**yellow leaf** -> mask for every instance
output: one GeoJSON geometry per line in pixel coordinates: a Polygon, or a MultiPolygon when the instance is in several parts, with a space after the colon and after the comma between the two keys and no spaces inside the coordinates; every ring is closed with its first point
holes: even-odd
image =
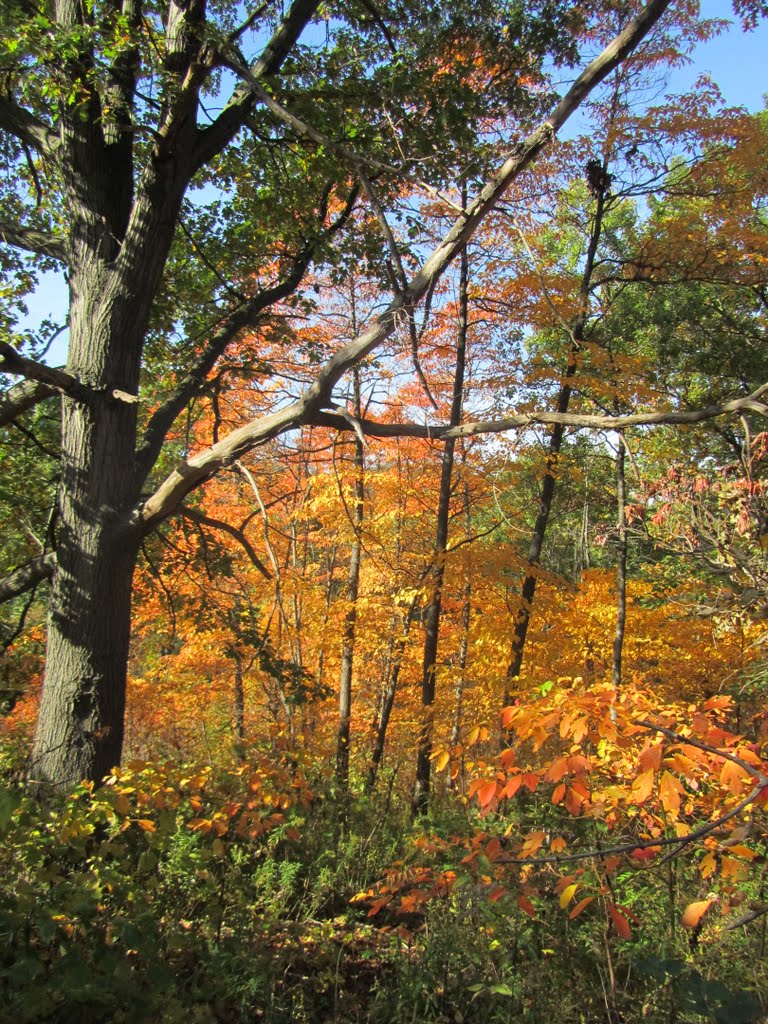
{"type": "Polygon", "coordinates": [[[632,786],[632,797],[634,802],[641,803],[648,799],[653,789],[654,777],[654,771],[651,769],[644,772],[636,778],[632,786]]]}
{"type": "Polygon", "coordinates": [[[579,887],[579,883],[572,883],[566,887],[560,895],[559,902],[561,909],[565,909],[571,901],[579,887]]]}
{"type": "Polygon", "coordinates": [[[706,879],[712,875],[717,869],[717,859],[715,854],[710,851],[702,858],[699,868],[702,878],[706,879]]]}
{"type": "Polygon", "coordinates": [[[661,777],[659,789],[660,797],[663,808],[669,814],[676,817],[680,809],[681,797],[685,792],[683,787],[677,778],[670,773],[665,771],[661,777]]]}
{"type": "Polygon", "coordinates": [[[435,759],[435,772],[442,772],[450,761],[450,753],[447,751],[441,751],[435,759]]]}

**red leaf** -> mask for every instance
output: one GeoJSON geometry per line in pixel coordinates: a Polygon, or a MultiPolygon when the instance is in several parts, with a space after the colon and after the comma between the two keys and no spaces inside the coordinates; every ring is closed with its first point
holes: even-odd
{"type": "Polygon", "coordinates": [[[580,900],[574,907],[569,914],[569,919],[572,920],[576,918],[594,899],[594,895],[590,895],[580,900]]]}
{"type": "Polygon", "coordinates": [[[627,919],[613,904],[608,904],[608,911],[617,934],[622,939],[627,940],[631,938],[631,928],[627,919]]]}
{"type": "Polygon", "coordinates": [[[527,915],[533,919],[536,919],[536,910],[530,899],[524,895],[520,895],[518,898],[518,905],[527,915]]]}

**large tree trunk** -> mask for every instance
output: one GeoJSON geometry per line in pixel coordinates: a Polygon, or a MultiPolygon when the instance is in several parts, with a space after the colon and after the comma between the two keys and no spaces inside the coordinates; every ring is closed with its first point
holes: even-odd
{"type": "Polygon", "coordinates": [[[30,776],[65,786],[85,778],[98,781],[121,760],[133,578],[140,539],[139,528],[131,520],[139,495],[140,482],[136,470],[137,402],[143,345],[152,301],[160,282],[180,203],[180,190],[173,196],[167,169],[147,177],[132,214],[142,231],[126,235],[125,188],[110,191],[103,174],[92,173],[101,155],[82,152],[75,138],[73,164],[87,163],[90,174],[70,183],[70,342],[66,370],[87,390],[82,397],[62,397],[61,452],[56,560],[49,607],[46,671],[30,776]],[[145,246],[147,234],[154,240],[151,249],[145,246]],[[97,183],[86,189],[86,180],[97,183]]]}
{"type": "Polygon", "coordinates": [[[57,560],[50,601],[45,679],[31,775],[65,785],[85,778],[99,780],[120,760],[122,747],[132,583],[139,538],[126,521],[135,498],[133,465],[136,428],[136,405],[113,398],[112,387],[135,395],[138,384],[138,360],[130,367],[125,349],[114,336],[100,337],[77,314],[78,298],[73,289],[73,307],[70,370],[100,392],[88,404],[65,397],[62,402],[62,476],[60,485],[57,560]]]}

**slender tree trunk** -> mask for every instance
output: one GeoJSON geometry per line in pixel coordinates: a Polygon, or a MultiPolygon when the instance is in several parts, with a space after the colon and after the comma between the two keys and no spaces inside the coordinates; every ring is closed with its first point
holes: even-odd
{"type": "MultiPolygon", "coordinates": [[[[316,676],[316,687],[319,694],[323,686],[326,650],[324,640],[330,619],[330,612],[332,603],[334,575],[336,564],[336,546],[334,545],[331,550],[328,572],[328,579],[326,584],[324,601],[325,601],[322,629],[322,638],[318,653],[316,676]]],[[[313,715],[310,724],[310,729],[314,732],[315,718],[313,715]]]]}
{"type": "MultiPolygon", "coordinates": [[[[468,565],[463,594],[461,620],[461,636],[459,656],[458,673],[456,680],[454,702],[454,711],[450,742],[451,748],[455,748],[459,742],[463,710],[464,693],[466,684],[466,671],[468,656],[468,641],[471,616],[471,600],[472,590],[470,570],[468,565]]],[[[471,535],[471,516],[468,484],[465,479],[463,489],[466,538],[468,542],[471,535]]],[[[448,783],[452,786],[451,769],[449,764],[448,771],[448,783]]],[[[466,466],[466,452],[463,462],[466,466]]]]}
{"type": "Polygon", "coordinates": [[[382,698],[378,720],[376,724],[374,744],[365,789],[369,794],[374,788],[385,748],[387,732],[396,695],[403,658],[411,626],[416,614],[415,599],[410,605],[404,620],[401,634],[394,643],[394,648],[390,662],[390,668],[385,689],[382,698]]]}
{"type": "MultiPolygon", "coordinates": [[[[339,706],[339,717],[337,735],[336,772],[337,780],[344,791],[348,788],[350,731],[352,699],[352,683],[358,596],[361,558],[361,536],[364,507],[364,453],[362,439],[355,434],[354,453],[355,480],[354,485],[354,505],[352,511],[352,523],[354,534],[350,557],[347,592],[348,606],[344,622],[340,677],[339,706]]],[[[362,412],[359,369],[355,367],[353,371],[353,387],[354,415],[359,421],[362,412]]],[[[353,325],[354,321],[354,307],[353,303],[353,325]]]]}
{"type": "Polygon", "coordinates": [[[627,555],[628,551],[626,513],[625,443],[623,434],[619,434],[616,458],[617,516],[617,612],[615,636],[613,646],[612,678],[614,687],[618,688],[622,681],[622,662],[626,617],[627,555]]]}
{"type": "Polygon", "coordinates": [[[234,661],[234,705],[235,719],[234,723],[235,741],[239,756],[241,756],[245,746],[245,707],[244,676],[241,658],[236,657],[234,661]]]}
{"type": "MultiPolygon", "coordinates": [[[[415,783],[412,804],[413,814],[425,814],[428,808],[431,777],[431,762],[435,681],[446,554],[447,550],[455,439],[450,437],[445,443],[442,461],[433,566],[430,583],[430,594],[425,616],[425,636],[422,675],[422,722],[419,735],[415,783]]],[[[459,294],[459,325],[450,424],[457,425],[461,422],[468,326],[468,260],[466,246],[461,251],[459,294]]]]}
{"type": "MultiPolygon", "coordinates": [[[[551,431],[539,501],[539,507],[531,538],[527,563],[528,567],[522,585],[520,600],[514,623],[511,656],[506,673],[505,705],[511,704],[514,698],[513,687],[521,672],[527,635],[537,583],[538,569],[556,487],[558,465],[565,429],[562,424],[555,424],[551,431]]],[[[562,384],[558,394],[555,411],[567,414],[587,320],[591,282],[602,225],[606,193],[602,191],[597,194],[596,208],[580,290],[581,311],[571,333],[572,340],[562,384]]]]}

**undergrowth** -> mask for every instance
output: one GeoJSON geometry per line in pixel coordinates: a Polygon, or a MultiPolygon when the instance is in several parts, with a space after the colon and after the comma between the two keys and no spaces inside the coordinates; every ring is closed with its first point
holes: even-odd
{"type": "MultiPolygon", "coordinates": [[[[518,871],[506,886],[491,877],[476,836],[502,841],[510,818],[477,820],[457,797],[446,796],[427,820],[412,822],[405,802],[313,791],[296,762],[262,759],[225,770],[136,761],[99,788],[80,786],[67,795],[42,794],[7,778],[0,792],[0,830],[4,851],[0,869],[0,1006],[7,1021],[98,1024],[265,1022],[272,1024],[417,1024],[500,1024],[513,1021],[568,1024],[649,1020],[653,1024],[748,1024],[765,1018],[765,924],[730,930],[708,923],[694,933],[679,926],[679,911],[702,884],[694,866],[679,858],[661,869],[618,866],[607,883],[633,922],[631,938],[617,936],[598,900],[572,920],[556,891],[558,876],[552,868],[518,871]]],[[[745,899],[762,900],[760,874],[751,881],[745,899]]],[[[531,801],[520,813],[532,819],[550,812],[531,801]]],[[[597,877],[603,869],[596,862],[584,868],[597,877]]]]}

